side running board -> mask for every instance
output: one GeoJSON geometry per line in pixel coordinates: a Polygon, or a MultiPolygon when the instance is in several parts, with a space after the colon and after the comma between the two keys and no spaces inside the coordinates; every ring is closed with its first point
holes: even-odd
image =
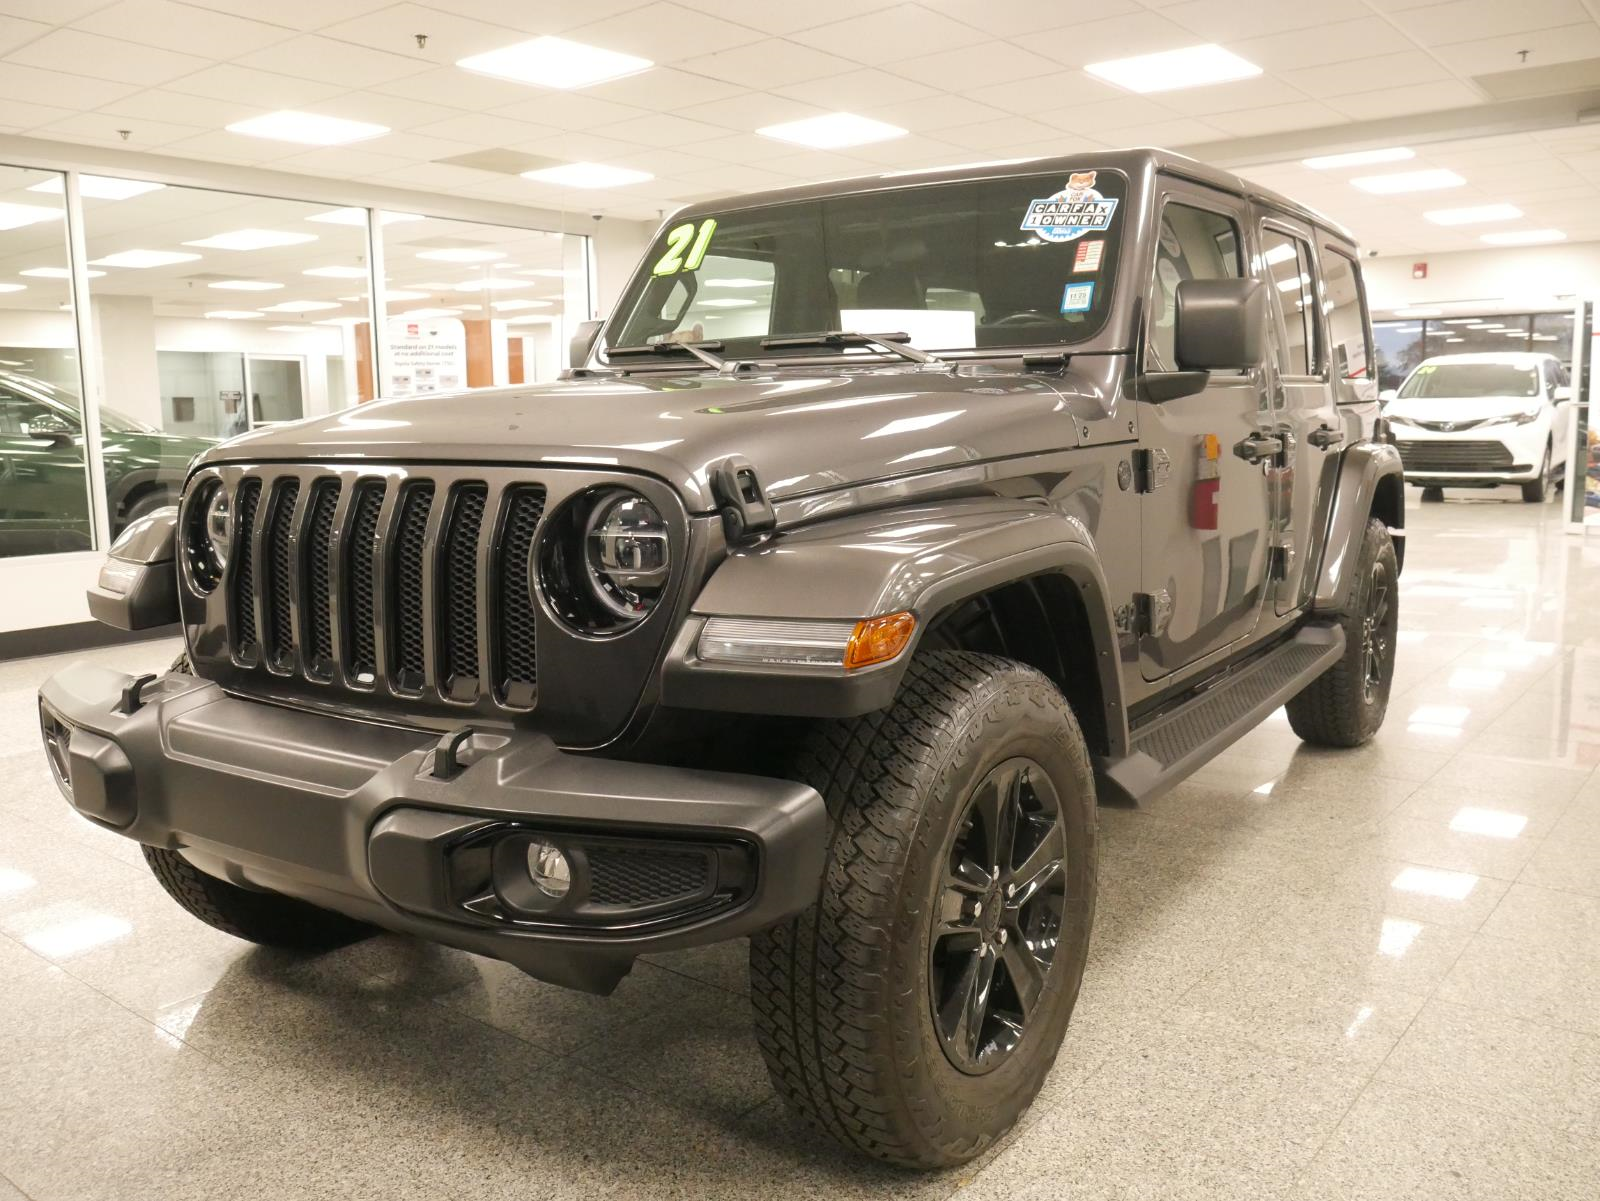
{"type": "Polygon", "coordinates": [[[1130,755],[1121,759],[1101,762],[1099,773],[1105,799],[1135,802],[1164,793],[1236,741],[1337,661],[1346,648],[1343,630],[1334,624],[1311,624],[1301,628],[1295,636],[1256,659],[1247,662],[1179,706],[1159,713],[1133,729],[1130,755]]]}

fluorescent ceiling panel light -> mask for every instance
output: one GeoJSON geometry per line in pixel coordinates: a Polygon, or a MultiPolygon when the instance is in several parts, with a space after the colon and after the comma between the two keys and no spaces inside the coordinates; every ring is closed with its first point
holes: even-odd
{"type": "Polygon", "coordinates": [[[1521,835],[1529,819],[1524,815],[1516,813],[1469,806],[1459,810],[1448,825],[1452,831],[1505,839],[1513,839],[1521,835]]]}
{"type": "Polygon", "coordinates": [[[522,173],[522,178],[532,181],[582,189],[600,189],[644,182],[655,178],[651,173],[599,163],[577,162],[522,173]]]}
{"type": "Polygon", "coordinates": [[[540,277],[559,278],[578,277],[583,273],[578,270],[570,270],[546,268],[538,268],[536,269],[518,269],[517,273],[520,274],[540,277]]]}
{"type": "Polygon", "coordinates": [[[323,266],[303,270],[302,274],[322,278],[349,279],[365,279],[368,275],[367,268],[348,266],[323,266]]]}
{"type": "Polygon", "coordinates": [[[1520,219],[1525,214],[1514,205],[1504,203],[1429,211],[1423,214],[1427,220],[1436,224],[1448,226],[1520,219]]]}
{"type": "Polygon", "coordinates": [[[1424,169],[1421,170],[1355,178],[1350,181],[1354,186],[1373,194],[1385,195],[1450,188],[1465,185],[1465,179],[1455,172],[1445,169],[1424,169]]]}
{"type": "Polygon", "coordinates": [[[345,316],[315,320],[312,324],[320,326],[333,326],[342,327],[359,325],[367,322],[367,317],[345,316]]]}
{"type": "Polygon", "coordinates": [[[559,89],[574,89],[642,72],[654,66],[652,60],[552,36],[543,36],[458,60],[455,65],[465,70],[517,82],[559,89]]]}
{"type": "Polygon", "coordinates": [[[10,283],[0,283],[0,293],[11,293],[26,290],[26,285],[10,283]]]}
{"type": "Polygon", "coordinates": [[[1480,240],[1487,244],[1506,246],[1529,245],[1562,241],[1566,238],[1565,233],[1557,229],[1545,228],[1537,229],[1506,231],[1481,235],[1480,240]]]}
{"type": "Polygon", "coordinates": [[[835,149],[873,143],[904,136],[908,131],[902,127],[845,112],[838,112],[764,127],[755,131],[762,136],[815,149],[835,149]]]}
{"type": "Polygon", "coordinates": [[[729,288],[768,288],[772,287],[772,281],[752,278],[745,278],[731,277],[727,278],[707,280],[703,286],[729,288]]]}
{"type": "MultiPolygon", "coordinates": [[[[71,269],[58,267],[38,267],[19,271],[20,275],[39,278],[66,279],[71,277],[71,269]]],[[[85,274],[90,278],[102,277],[107,273],[90,269],[85,274]]]]}
{"type": "Polygon", "coordinates": [[[308,332],[310,326],[304,325],[276,325],[269,327],[265,327],[272,332],[297,333],[308,332]]]}
{"type": "Polygon", "coordinates": [[[1415,157],[1415,151],[1406,147],[1392,147],[1387,148],[1311,157],[1301,160],[1303,166],[1317,170],[1325,170],[1409,160],[1415,157]]]}
{"type": "Polygon", "coordinates": [[[341,306],[336,302],[304,300],[291,300],[264,307],[263,312],[307,312],[335,310],[341,306]]]}
{"type": "Polygon", "coordinates": [[[215,310],[206,312],[204,316],[209,319],[236,320],[244,320],[260,318],[263,314],[257,311],[237,310],[215,310]]]}
{"type": "MultiPolygon", "coordinates": [[[[144,181],[80,174],[79,179],[79,192],[83,198],[118,200],[126,199],[164,188],[163,184],[144,181]]],[[[63,194],[65,190],[63,177],[56,176],[31,186],[26,190],[46,194],[63,194]]]]}
{"type": "Polygon", "coordinates": [[[466,248],[448,248],[418,252],[417,257],[424,260],[460,263],[476,263],[503,260],[507,256],[502,252],[484,249],[466,248]]]}
{"type": "Polygon", "coordinates": [[[220,290],[247,291],[262,291],[277,290],[283,288],[283,284],[274,282],[257,280],[226,280],[209,283],[208,287],[220,290]]]}
{"type": "Polygon", "coordinates": [[[172,265],[177,263],[195,261],[201,258],[201,255],[179,252],[168,252],[138,249],[134,249],[109,255],[90,261],[95,265],[139,269],[146,269],[172,265]]]}
{"type": "Polygon", "coordinates": [[[455,308],[419,308],[405,311],[395,315],[401,318],[409,320],[425,320],[433,318],[458,315],[462,310],[455,308]]]}
{"type": "Polygon", "coordinates": [[[293,233],[266,229],[248,228],[215,235],[204,239],[184,242],[184,245],[223,250],[253,251],[306,243],[318,240],[316,235],[293,233]]]}
{"type": "Polygon", "coordinates": [[[1441,316],[1443,310],[1438,308],[1404,308],[1393,310],[1393,316],[1404,318],[1420,318],[1441,316]]]}
{"type": "MultiPolygon", "coordinates": [[[[331,210],[305,218],[314,222],[363,227],[367,225],[367,209],[356,207],[348,207],[331,210]]],[[[388,211],[381,213],[380,223],[384,226],[398,223],[424,220],[421,215],[388,211]]]]}
{"type": "Polygon", "coordinates": [[[747,307],[754,306],[757,302],[751,299],[739,298],[713,298],[700,301],[701,307],[728,308],[747,307]]]}
{"type": "Polygon", "coordinates": [[[549,300],[525,299],[493,300],[490,307],[499,312],[510,312],[536,308],[552,307],[553,302],[549,300]]]}
{"type": "Polygon", "coordinates": [[[466,281],[455,285],[454,290],[460,292],[470,292],[488,290],[508,290],[533,286],[533,282],[529,280],[508,279],[492,277],[466,281]]]}
{"type": "Polygon", "coordinates": [[[425,299],[431,294],[423,291],[397,289],[384,291],[384,298],[386,302],[401,301],[409,301],[425,299]]]}
{"type": "Polygon", "coordinates": [[[1083,68],[1090,74],[1137,93],[1160,92],[1233,81],[1262,75],[1262,68],[1215,44],[1205,44],[1185,48],[1090,64],[1083,68]]]}
{"type": "Polygon", "coordinates": [[[378,124],[288,110],[283,110],[229,124],[226,128],[229,132],[265,139],[321,146],[339,145],[374,138],[391,132],[388,127],[378,124]]]}
{"type": "Polygon", "coordinates": [[[63,211],[58,207],[0,202],[0,230],[8,230],[48,221],[55,221],[63,219],[63,211]]]}

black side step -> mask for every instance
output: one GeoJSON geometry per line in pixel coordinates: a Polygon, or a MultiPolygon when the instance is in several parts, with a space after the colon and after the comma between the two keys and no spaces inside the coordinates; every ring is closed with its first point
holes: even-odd
{"type": "Polygon", "coordinates": [[[1344,632],[1338,625],[1321,623],[1305,625],[1288,641],[1230,673],[1176,709],[1163,712],[1133,730],[1132,749],[1126,758],[1101,762],[1099,774],[1108,799],[1136,802],[1165,792],[1232,744],[1336,662],[1345,650],[1344,632]]]}

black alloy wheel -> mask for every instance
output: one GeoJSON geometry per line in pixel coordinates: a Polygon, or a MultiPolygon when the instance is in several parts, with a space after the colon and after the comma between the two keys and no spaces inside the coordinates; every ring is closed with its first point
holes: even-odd
{"type": "Polygon", "coordinates": [[[929,996],[935,1025],[945,1054],[957,1069],[972,1076],[989,1073],[1006,1061],[1018,1047],[1044,988],[1060,940],[1067,885],[1067,841],[1058,796],[1045,770],[1029,758],[1012,758],[994,767],[977,785],[967,803],[948,854],[930,936],[929,996]]]}
{"type": "Polygon", "coordinates": [[[1397,628],[1398,610],[1391,602],[1392,583],[1386,562],[1380,559],[1372,564],[1366,611],[1362,619],[1363,699],[1369,704],[1374,701],[1391,673],[1397,628]]]}

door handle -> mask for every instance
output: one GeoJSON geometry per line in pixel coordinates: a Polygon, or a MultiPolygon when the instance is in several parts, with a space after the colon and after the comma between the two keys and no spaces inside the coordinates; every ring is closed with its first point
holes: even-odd
{"type": "Polygon", "coordinates": [[[1319,449],[1326,450],[1342,444],[1345,439],[1345,435],[1343,431],[1325,425],[1307,434],[1307,441],[1313,446],[1319,449]]]}
{"type": "Polygon", "coordinates": [[[1249,463],[1255,464],[1282,453],[1284,448],[1283,438],[1272,435],[1259,434],[1248,436],[1234,445],[1233,452],[1236,456],[1249,463]]]}

